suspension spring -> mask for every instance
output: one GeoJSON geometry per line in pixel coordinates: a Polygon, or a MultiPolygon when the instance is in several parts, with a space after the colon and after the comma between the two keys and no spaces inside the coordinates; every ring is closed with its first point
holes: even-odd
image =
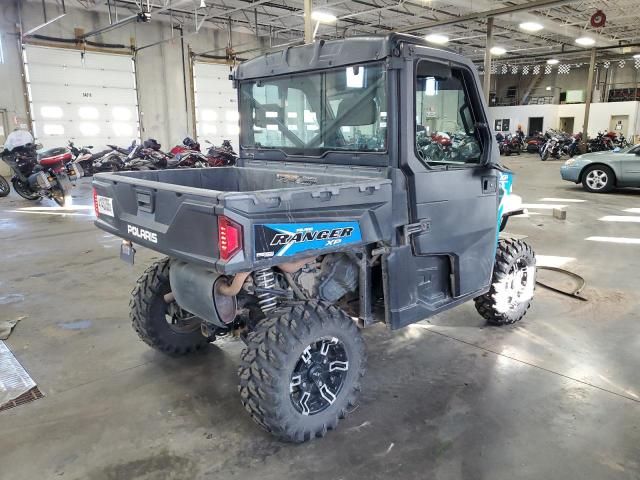
{"type": "MultiPolygon", "coordinates": [[[[266,268],[255,271],[253,274],[255,286],[263,289],[274,289],[276,286],[275,274],[271,268],[266,268]]],[[[258,303],[262,311],[266,313],[276,308],[277,304],[277,297],[272,293],[267,292],[257,293],[258,303]]]]}

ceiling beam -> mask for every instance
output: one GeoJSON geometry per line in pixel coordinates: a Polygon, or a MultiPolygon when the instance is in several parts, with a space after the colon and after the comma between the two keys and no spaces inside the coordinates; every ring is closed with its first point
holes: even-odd
{"type": "Polygon", "coordinates": [[[476,12],[459,16],[455,16],[450,19],[418,23],[397,29],[397,31],[406,33],[432,27],[443,26],[464,22],[484,19],[488,17],[494,17],[522,11],[528,11],[571,3],[573,3],[577,0],[535,0],[524,4],[512,5],[495,9],[476,12]]]}

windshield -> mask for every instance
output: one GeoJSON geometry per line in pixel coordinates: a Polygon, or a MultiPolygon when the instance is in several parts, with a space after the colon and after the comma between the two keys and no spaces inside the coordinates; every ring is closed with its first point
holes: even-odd
{"type": "Polygon", "coordinates": [[[386,95],[386,73],[381,64],[369,64],[332,70],[246,82],[240,84],[241,145],[246,148],[277,149],[289,155],[320,155],[327,151],[386,152],[387,126],[386,95]]]}

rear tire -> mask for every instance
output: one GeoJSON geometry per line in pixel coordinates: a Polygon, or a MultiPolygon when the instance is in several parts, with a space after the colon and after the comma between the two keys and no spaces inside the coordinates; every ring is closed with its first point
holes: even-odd
{"type": "Polygon", "coordinates": [[[581,176],[584,189],[592,193],[607,193],[613,190],[615,186],[615,174],[610,168],[604,165],[592,165],[585,169],[581,176]]]}
{"type": "Polygon", "coordinates": [[[247,337],[247,346],[241,356],[239,391],[243,405],[257,424],[281,440],[299,443],[323,436],[337,426],[339,419],[344,418],[356,405],[366,361],[364,343],[358,329],[352,319],[341,310],[331,305],[314,300],[280,308],[268,314],[247,337]]]}
{"type": "Polygon", "coordinates": [[[40,199],[41,197],[39,193],[32,190],[20,180],[15,177],[12,182],[14,189],[18,195],[28,200],[34,201],[40,199]]]}
{"type": "Polygon", "coordinates": [[[209,341],[201,332],[201,320],[182,309],[174,302],[167,304],[163,296],[171,291],[169,280],[170,259],[166,258],[151,265],[138,280],[131,294],[130,307],[130,316],[134,330],[146,344],[159,351],[174,356],[186,355],[202,349],[209,341]]]}
{"type": "Polygon", "coordinates": [[[486,319],[489,324],[498,326],[515,323],[523,318],[530,306],[535,286],[536,261],[534,252],[528,244],[520,240],[504,239],[499,241],[494,268],[491,288],[488,293],[475,298],[475,306],[478,312],[486,319]]]}
{"type": "Polygon", "coordinates": [[[66,201],[64,191],[60,189],[56,188],[51,191],[51,197],[60,207],[64,207],[66,201]]]}

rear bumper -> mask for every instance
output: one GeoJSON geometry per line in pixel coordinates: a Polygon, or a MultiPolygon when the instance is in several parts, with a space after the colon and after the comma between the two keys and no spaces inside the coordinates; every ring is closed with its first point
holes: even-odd
{"type": "Polygon", "coordinates": [[[576,183],[580,183],[580,177],[581,167],[573,166],[567,166],[563,165],[560,169],[561,178],[564,180],[569,181],[576,183]]]}

